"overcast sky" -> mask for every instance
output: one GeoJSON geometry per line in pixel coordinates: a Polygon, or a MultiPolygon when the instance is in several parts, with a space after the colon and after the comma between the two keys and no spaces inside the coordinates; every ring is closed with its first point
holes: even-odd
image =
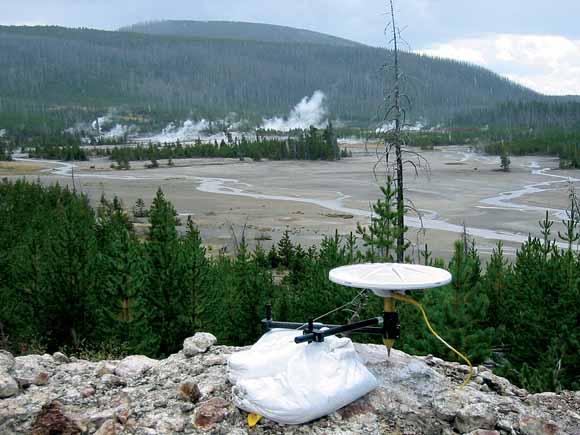
{"type": "MultiPolygon", "coordinates": [[[[580,0],[560,0],[553,2],[533,0],[397,0],[398,21],[411,50],[432,55],[469,61],[486,67],[536,90],[548,94],[580,94],[580,0]]],[[[111,30],[137,22],[165,19],[225,20],[272,23],[308,29],[340,36],[375,46],[386,46],[386,41],[383,33],[387,1],[378,0],[119,0],[0,0],[0,24],[52,24],[73,27],[88,27],[111,30]]]]}

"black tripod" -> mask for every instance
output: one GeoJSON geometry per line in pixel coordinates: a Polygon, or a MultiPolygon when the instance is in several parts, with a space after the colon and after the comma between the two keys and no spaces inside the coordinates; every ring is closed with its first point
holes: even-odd
{"type": "Polygon", "coordinates": [[[293,329],[298,330],[304,328],[302,336],[295,337],[294,341],[298,344],[301,343],[323,342],[325,337],[347,332],[354,332],[381,335],[384,340],[395,340],[400,338],[400,325],[397,312],[385,312],[380,316],[345,325],[332,325],[320,323],[316,323],[310,318],[307,323],[287,322],[281,322],[272,320],[272,309],[271,305],[267,305],[266,310],[266,318],[261,321],[267,330],[274,328],[293,329]]]}

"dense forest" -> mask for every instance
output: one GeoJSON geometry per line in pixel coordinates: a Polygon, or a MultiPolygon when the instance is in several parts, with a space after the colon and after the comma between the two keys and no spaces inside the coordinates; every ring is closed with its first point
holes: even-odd
{"type": "Polygon", "coordinates": [[[481,108],[458,114],[452,121],[452,125],[466,127],[478,125],[483,126],[487,125],[506,130],[534,130],[557,129],[569,131],[573,130],[580,131],[580,102],[572,100],[568,101],[510,101],[486,108],[481,108]]]}
{"type": "Polygon", "coordinates": [[[497,155],[530,155],[534,154],[545,155],[554,155],[560,157],[560,168],[564,169],[573,168],[580,168],[580,130],[567,132],[563,130],[548,129],[540,132],[534,131],[508,134],[507,139],[486,144],[483,148],[486,152],[497,155]]]}
{"type": "MultiPolygon", "coordinates": [[[[220,119],[234,111],[243,119],[260,120],[265,117],[286,115],[296,103],[316,90],[324,92],[328,109],[334,118],[367,126],[382,105],[385,74],[381,69],[391,55],[383,49],[361,46],[344,46],[305,42],[294,43],[167,35],[150,35],[132,32],[116,32],[55,27],[0,27],[0,64],[9,66],[0,70],[0,127],[13,137],[34,137],[42,134],[59,133],[79,122],[90,122],[113,108],[125,114],[131,123],[144,124],[152,131],[165,127],[168,123],[186,119],[220,119]]],[[[484,108],[510,100],[523,101],[545,98],[490,71],[470,64],[401,52],[400,63],[406,75],[405,90],[413,104],[411,112],[414,120],[426,119],[433,123],[448,121],[455,114],[466,110],[484,108]]]]}
{"type": "MultiPolygon", "coordinates": [[[[253,343],[261,334],[260,320],[268,303],[273,304],[275,318],[299,322],[326,313],[353,299],[360,291],[332,284],[327,278],[330,268],[355,262],[392,260],[393,234],[380,230],[380,239],[369,234],[389,226],[377,213],[370,226],[361,225],[357,234],[327,236],[318,247],[304,248],[292,242],[288,234],[267,252],[259,247],[250,253],[242,236],[234,254],[207,253],[193,221],[178,222],[175,210],[160,189],[149,208],[140,200],[129,215],[119,200],[102,199],[96,211],[91,208],[87,197],[55,185],[48,187],[24,181],[2,181],[0,187],[0,347],[21,353],[62,350],[70,354],[110,357],[133,353],[162,357],[181,349],[183,339],[198,331],[212,331],[222,344],[241,345],[253,343]],[[133,216],[148,216],[149,227],[146,237],[137,235],[132,224],[133,216]]],[[[455,253],[449,264],[431,258],[428,247],[423,249],[420,261],[449,269],[453,275],[452,284],[420,294],[412,294],[424,304],[436,329],[450,342],[467,353],[474,363],[493,362],[496,371],[532,391],[580,389],[580,273],[578,201],[571,192],[571,209],[577,210],[564,222],[542,221],[542,240],[531,238],[521,246],[513,263],[507,263],[500,244],[485,268],[474,244],[467,235],[456,243],[455,253]],[[569,248],[561,249],[554,242],[555,237],[566,242],[569,248]]],[[[418,312],[413,307],[401,306],[402,338],[396,346],[417,355],[431,353],[451,360],[455,358],[425,331],[418,312]]],[[[369,295],[360,315],[375,315],[383,310],[380,299],[369,295]]],[[[393,209],[391,190],[387,187],[377,209],[393,209]]],[[[338,311],[323,320],[344,323],[353,312],[338,311]]]]}
{"type": "Polygon", "coordinates": [[[485,130],[479,130],[477,134],[485,143],[483,149],[487,152],[498,155],[506,154],[519,155],[541,154],[558,156],[561,160],[560,167],[565,168],[580,168],[580,102],[570,101],[564,102],[542,102],[538,101],[524,102],[509,102],[500,104],[492,108],[480,109],[459,115],[454,119],[453,125],[466,127],[475,125],[486,126],[485,130]]]}

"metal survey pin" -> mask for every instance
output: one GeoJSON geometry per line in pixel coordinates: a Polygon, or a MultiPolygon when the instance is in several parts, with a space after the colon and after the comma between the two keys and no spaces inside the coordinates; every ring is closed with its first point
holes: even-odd
{"type": "Polygon", "coordinates": [[[390,357],[391,351],[394,346],[396,339],[400,338],[400,327],[398,317],[398,313],[396,312],[395,301],[392,297],[384,297],[383,324],[384,333],[383,342],[387,349],[388,356],[390,357]]]}

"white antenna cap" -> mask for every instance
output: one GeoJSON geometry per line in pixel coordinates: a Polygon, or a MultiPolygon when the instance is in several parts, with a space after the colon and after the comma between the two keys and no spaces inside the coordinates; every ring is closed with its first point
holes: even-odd
{"type": "Polygon", "coordinates": [[[367,263],[339,267],[331,270],[328,278],[333,282],[345,286],[372,290],[377,295],[381,297],[390,297],[392,292],[433,288],[445,285],[451,282],[452,276],[448,271],[438,268],[428,266],[396,263],[367,263]]]}

